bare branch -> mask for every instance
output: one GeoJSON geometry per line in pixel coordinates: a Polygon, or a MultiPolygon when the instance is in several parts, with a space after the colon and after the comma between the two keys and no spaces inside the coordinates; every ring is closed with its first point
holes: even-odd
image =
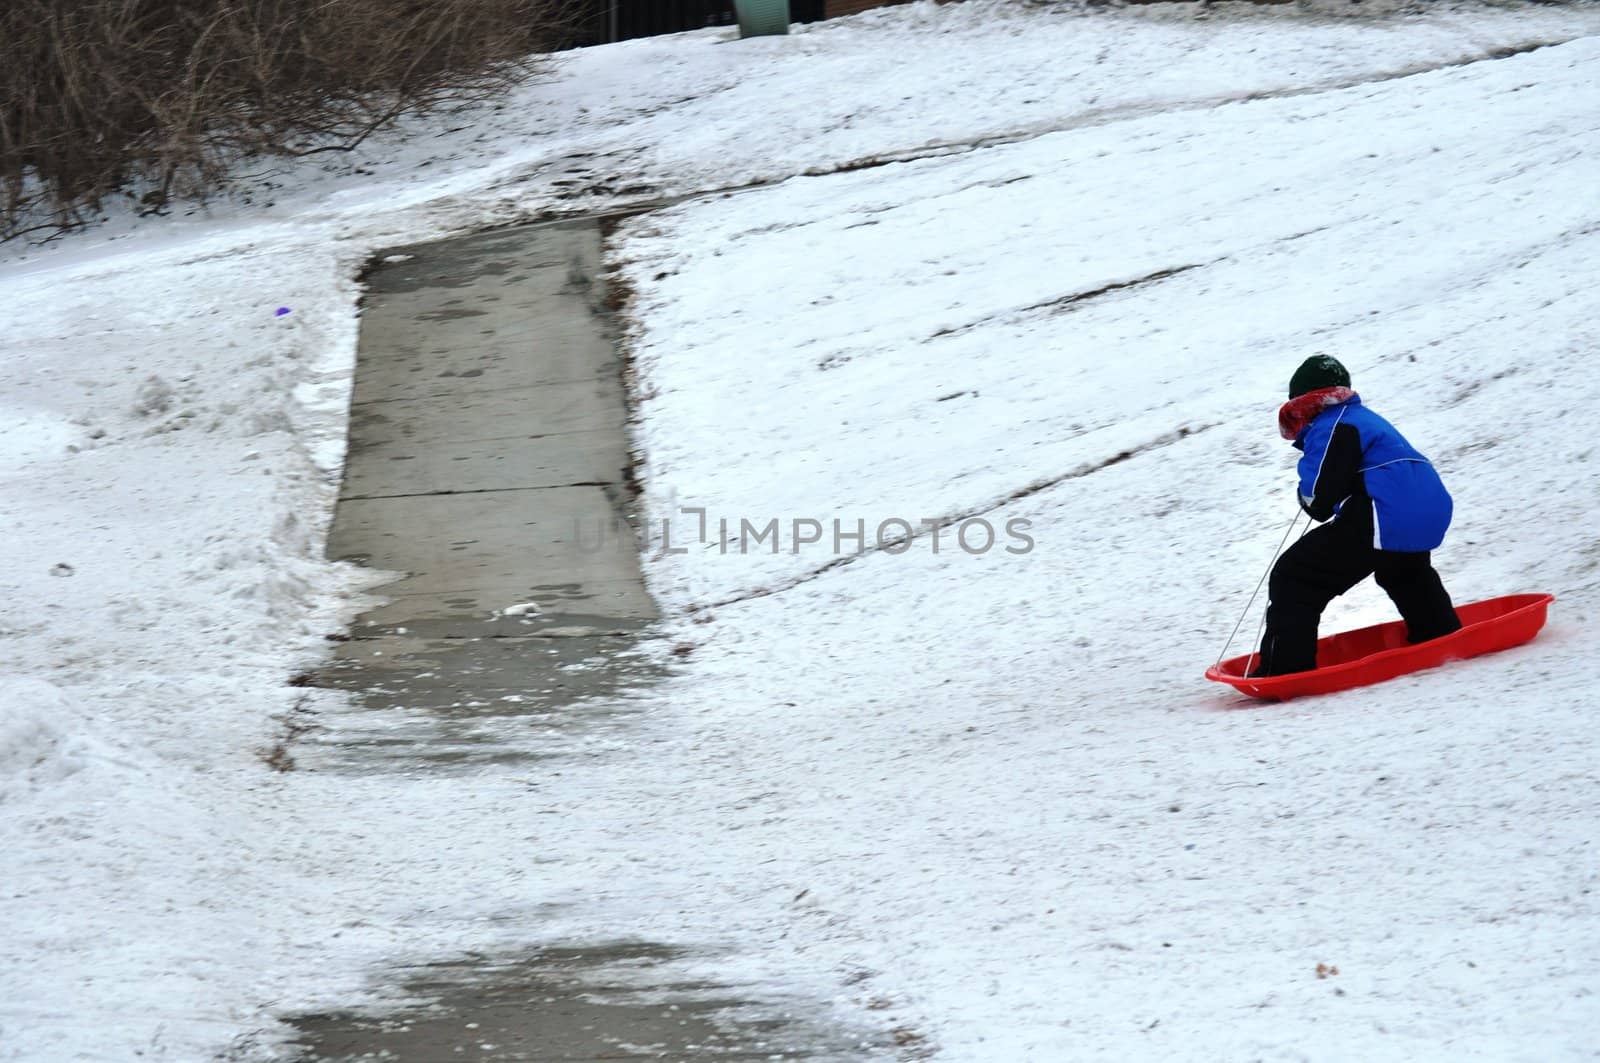
{"type": "Polygon", "coordinates": [[[7,0],[0,8],[0,241],[81,225],[113,193],[148,187],[147,207],[160,212],[175,195],[203,196],[224,181],[232,168],[253,158],[353,150],[400,116],[502,91],[527,69],[530,58],[562,43],[573,27],[573,0],[73,0],[7,0]]]}

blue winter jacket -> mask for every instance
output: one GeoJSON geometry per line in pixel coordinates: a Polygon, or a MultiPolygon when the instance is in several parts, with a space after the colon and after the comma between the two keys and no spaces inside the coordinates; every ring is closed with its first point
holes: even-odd
{"type": "Polygon", "coordinates": [[[1432,464],[1382,417],[1363,406],[1358,395],[1322,411],[1301,432],[1293,444],[1303,451],[1299,464],[1301,505],[1317,520],[1326,520],[1337,515],[1352,498],[1362,505],[1370,496],[1374,519],[1374,547],[1387,551],[1428,552],[1441,545],[1452,516],[1453,502],[1432,464]]]}

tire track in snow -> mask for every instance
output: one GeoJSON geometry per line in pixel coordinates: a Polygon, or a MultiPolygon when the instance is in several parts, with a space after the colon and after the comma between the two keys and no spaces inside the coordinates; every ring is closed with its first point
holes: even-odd
{"type": "Polygon", "coordinates": [[[1165,448],[1219,426],[1222,421],[1197,425],[1185,425],[1100,460],[1081,464],[1068,472],[1034,481],[1002,497],[926,522],[924,530],[882,541],[857,553],[834,558],[803,573],[771,586],[752,589],[707,603],[696,603],[685,608],[685,613],[691,615],[713,609],[771,596],[810,582],[865,557],[909,547],[913,543],[936,535],[952,526],[990,514],[1015,502],[1048,491],[1065,483],[1086,477],[1154,451],[1165,448]]]}
{"type": "MultiPolygon", "coordinates": [[[[1224,93],[1192,100],[1163,103],[1140,102],[1087,110],[1069,121],[1045,124],[973,139],[939,142],[915,148],[886,152],[831,166],[806,170],[797,176],[821,176],[966,153],[982,149],[1025,142],[1058,133],[1070,132],[1162,115],[1211,110],[1228,105],[1320,95],[1507,59],[1589,38],[1592,34],[1567,38],[1541,40],[1491,49],[1484,55],[1436,63],[1418,64],[1379,74],[1333,79],[1315,84],[1279,89],[1224,93]]],[[[771,181],[751,182],[750,188],[787,179],[781,178],[771,181]]]]}
{"type": "Polygon", "coordinates": [[[1077,291],[1017,308],[1000,311],[980,317],[961,325],[942,328],[928,336],[923,342],[963,334],[974,329],[996,324],[1015,325],[1034,317],[1065,312],[1109,294],[1141,288],[1158,283],[1172,277],[1218,263],[1232,256],[1224,256],[1205,263],[1194,263],[1160,269],[1129,280],[1113,282],[1091,289],[1077,291]]]}
{"type": "MultiPolygon", "coordinates": [[[[1228,92],[1182,101],[1146,101],[1088,109],[1066,121],[1049,122],[980,137],[933,142],[914,147],[890,150],[806,169],[668,195],[630,200],[611,186],[621,179],[644,180],[644,176],[584,171],[596,184],[589,190],[568,189],[560,193],[560,198],[577,201],[596,193],[602,202],[575,206],[571,210],[547,209],[530,216],[508,217],[500,227],[514,227],[531,223],[599,216],[615,220],[685,204],[779,185],[796,177],[821,177],[931,159],[953,157],[995,147],[1017,144],[1053,135],[1160,116],[1212,110],[1230,105],[1322,95],[1498,61],[1591,38],[1591,33],[1571,37],[1538,40],[1492,48],[1480,55],[1434,63],[1416,64],[1381,73],[1331,79],[1308,85],[1276,89],[1228,92]]],[[[488,190],[521,187],[527,175],[517,173],[488,186],[488,190]]],[[[573,172],[557,170],[552,177],[569,179],[573,172]]]]}
{"type": "Polygon", "coordinates": [[[924,342],[960,335],[977,328],[994,325],[1015,326],[1037,318],[1074,311],[1105,296],[1143,288],[1192,271],[1209,268],[1238,259],[1243,254],[1264,248],[1275,249],[1282,245],[1327,231],[1334,226],[1322,225],[1314,228],[1287,234],[1267,242],[1217,256],[1207,261],[1162,268],[1128,280],[1110,282],[1091,289],[1083,289],[1023,306],[993,312],[974,319],[964,324],[942,328],[926,337],[924,342]]]}

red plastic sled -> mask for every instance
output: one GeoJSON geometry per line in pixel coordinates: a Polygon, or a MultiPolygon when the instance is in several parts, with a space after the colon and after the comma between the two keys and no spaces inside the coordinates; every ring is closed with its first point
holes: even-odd
{"type": "Polygon", "coordinates": [[[1207,670],[1205,678],[1227,684],[1248,695],[1264,699],[1281,700],[1327,693],[1377,683],[1405,674],[1520,645],[1533,639],[1545,623],[1548,606],[1555,596],[1547,594],[1515,594],[1459,606],[1455,609],[1464,627],[1448,636],[1416,645],[1408,643],[1404,621],[1397,621],[1336,634],[1319,640],[1317,650],[1318,667],[1312,671],[1254,679],[1244,676],[1255,654],[1234,657],[1207,670]]]}

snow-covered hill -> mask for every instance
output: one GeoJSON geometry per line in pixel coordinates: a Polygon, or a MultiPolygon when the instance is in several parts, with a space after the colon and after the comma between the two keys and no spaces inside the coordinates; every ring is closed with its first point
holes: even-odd
{"type": "MultiPolygon", "coordinates": [[[[843,1018],[915,1030],[950,1059],[1581,1059],[1600,1025],[1594,835],[1598,474],[1582,417],[1600,389],[1587,365],[1600,340],[1600,11],[1593,6],[1449,6],[1373,23],[1224,5],[1202,20],[1185,6],[1093,14],[982,1],[905,7],[746,43],[718,30],[577,52],[505,104],[415,124],[344,162],[255,178],[205,215],[106,225],[0,261],[0,585],[0,851],[0,1057],[26,1060],[267,1057],[285,1011],[354,1001],[383,961],[607,934],[723,946],[718,974],[831,999],[843,1018]],[[615,234],[611,259],[629,283],[646,501],[653,520],[780,521],[779,553],[707,545],[649,562],[671,640],[698,648],[649,706],[555,777],[520,768],[418,778],[270,772],[262,762],[295,709],[337,716],[338,696],[286,685],[358,606],[363,574],[320,560],[341,452],[361,263],[378,247],[517,218],[754,183],[762,187],[639,215],[615,234]],[[1457,524],[1437,563],[1459,600],[1530,589],[1560,594],[1549,631],[1526,649],[1348,696],[1249,710],[1201,681],[1293,512],[1292,458],[1272,422],[1290,370],[1316,350],[1345,359],[1362,394],[1435,459],[1457,499],[1457,524]],[[836,564],[832,529],[967,516],[990,521],[1000,542],[976,557],[951,536],[836,564]],[[793,523],[812,519],[824,540],[791,552],[793,523]],[[1019,519],[1033,547],[1007,553],[1019,519]]],[[[1387,617],[1388,604],[1366,589],[1330,611],[1330,627],[1387,617]]]]}

